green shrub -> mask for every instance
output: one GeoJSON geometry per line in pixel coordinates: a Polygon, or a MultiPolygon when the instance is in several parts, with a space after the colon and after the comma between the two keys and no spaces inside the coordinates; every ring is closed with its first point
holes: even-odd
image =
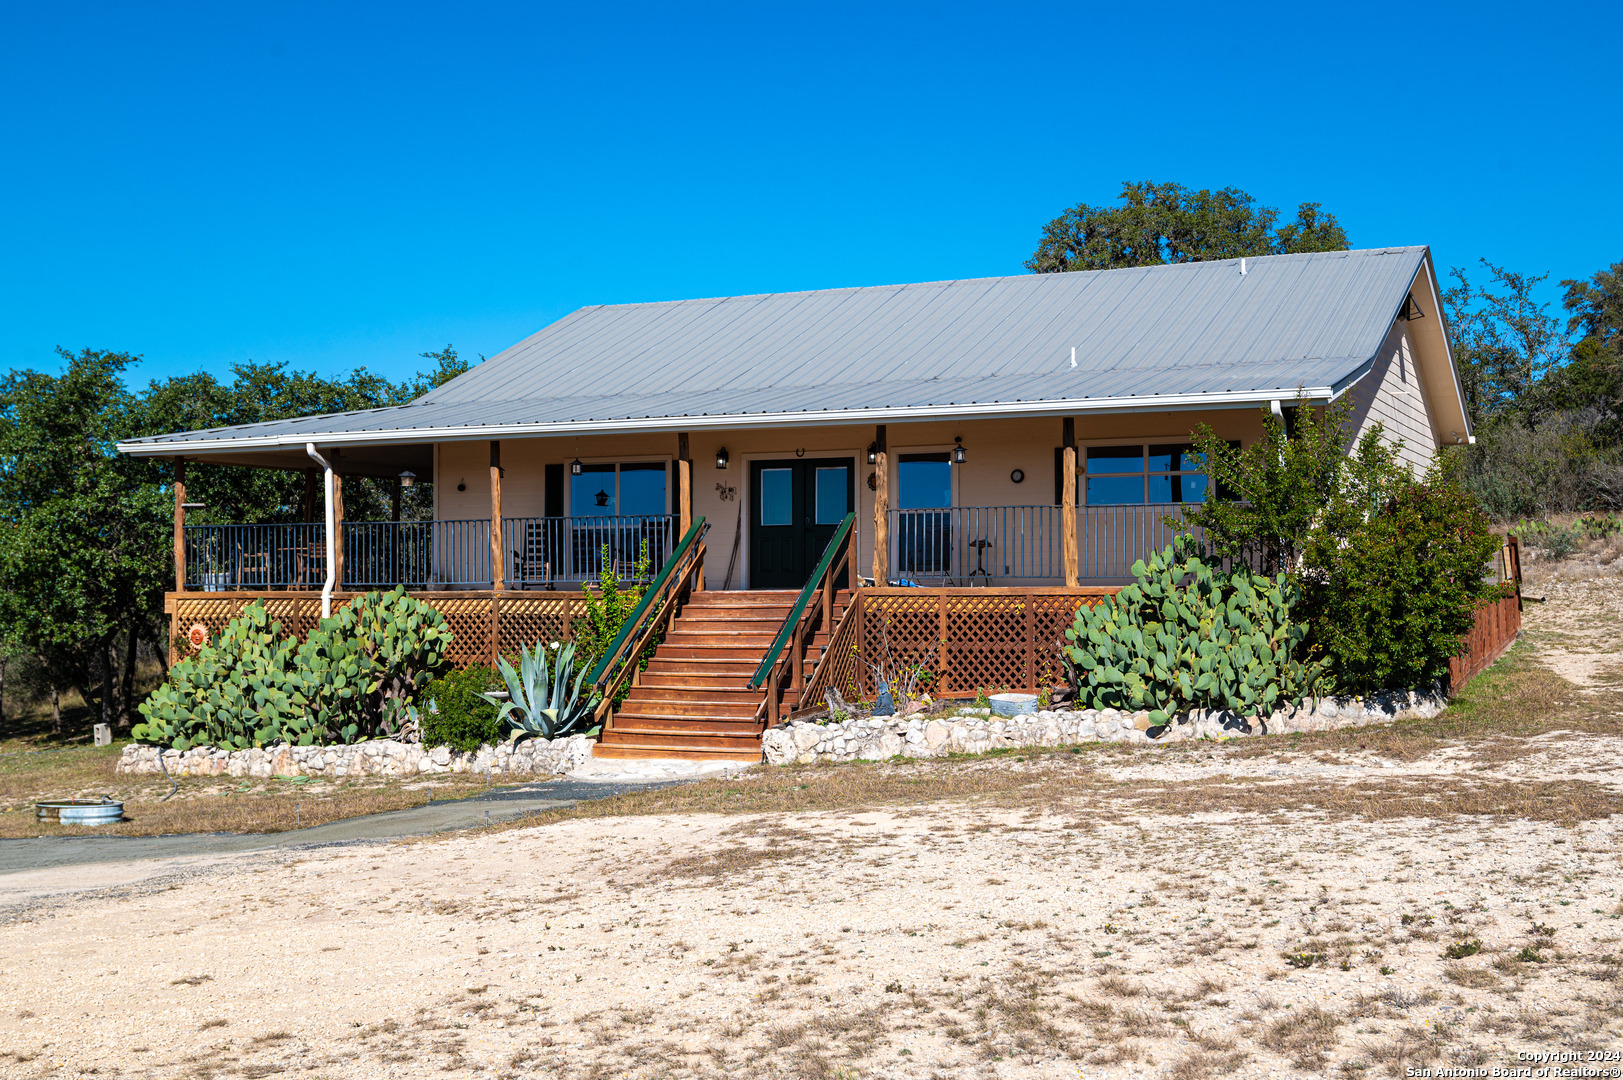
{"type": "Polygon", "coordinates": [[[1134,563],[1135,582],[1101,603],[1079,609],[1062,650],[1079,700],[1089,707],[1149,712],[1152,724],[1165,725],[1174,714],[1195,709],[1225,709],[1250,716],[1299,702],[1305,694],[1328,688],[1321,661],[1302,662],[1305,628],[1291,617],[1298,591],[1287,575],[1258,576],[1242,565],[1227,573],[1200,559],[1195,539],[1186,536],[1147,563],[1134,563]]]}
{"type": "Polygon", "coordinates": [[[261,600],[256,600],[215,639],[171,668],[169,677],[139,708],[144,720],[132,729],[134,739],[182,750],[201,745],[238,749],[284,742],[305,745],[355,741],[399,732],[423,687],[450,665],[445,651],[453,637],[440,612],[396,589],[387,594],[375,592],[359,597],[313,629],[302,643],[284,635],[280,624],[270,619],[261,600]]]}
{"type": "Polygon", "coordinates": [[[1402,441],[1389,440],[1378,424],[1351,446],[1350,404],[1345,398],[1320,414],[1299,402],[1292,432],[1263,409],[1264,438],[1240,452],[1202,426],[1191,436],[1211,478],[1212,498],[1187,512],[1187,523],[1201,528],[1213,555],[1288,573],[1303,595],[1292,616],[1307,626],[1306,648],[1327,659],[1338,690],[1356,693],[1427,686],[1446,676],[1448,661],[1466,648],[1460,636],[1472,627],[1477,606],[1498,589],[1484,574],[1498,544],[1475,497],[1460,484],[1458,457],[1443,453],[1424,477],[1416,478],[1401,460],[1402,441]]]}
{"type": "Polygon", "coordinates": [[[651,561],[648,542],[644,539],[629,580],[623,579],[607,545],[602,548],[602,567],[595,592],[582,586],[586,596],[586,609],[584,621],[577,621],[573,627],[573,639],[578,651],[576,660],[584,671],[590,672],[611,647],[627,619],[640,601],[650,581],[651,561]]]}
{"type": "Polygon", "coordinates": [[[1375,509],[1341,536],[1318,536],[1306,555],[1304,615],[1310,620],[1311,642],[1332,657],[1338,685],[1357,692],[1430,686],[1447,677],[1448,661],[1466,648],[1461,637],[1473,628],[1476,607],[1499,589],[1484,573],[1500,544],[1472,496],[1451,479],[1452,466],[1445,463],[1421,480],[1401,479],[1389,486],[1375,509]]]}
{"type": "Polygon", "coordinates": [[[486,666],[476,665],[464,669],[448,671],[425,687],[421,697],[429,705],[421,714],[421,734],[424,745],[430,747],[444,745],[459,751],[473,751],[484,745],[496,743],[502,734],[497,705],[482,694],[486,691],[502,689],[502,680],[498,672],[486,666]]]}

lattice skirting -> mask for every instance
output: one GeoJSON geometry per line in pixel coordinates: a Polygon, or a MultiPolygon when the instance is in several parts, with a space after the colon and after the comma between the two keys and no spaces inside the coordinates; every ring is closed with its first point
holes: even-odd
{"type": "Polygon", "coordinates": [[[1106,588],[963,589],[858,589],[813,678],[808,701],[818,701],[830,686],[852,699],[870,699],[873,693],[872,664],[894,673],[918,666],[937,696],[970,696],[978,691],[1031,690],[1064,682],[1058,645],[1080,606],[1098,602],[1118,590],[1106,588]]]}
{"type": "MultiPolygon", "coordinates": [[[[576,625],[586,614],[586,598],[579,593],[522,594],[493,594],[489,592],[418,592],[411,594],[443,613],[453,632],[451,659],[458,668],[474,664],[494,664],[498,655],[510,655],[539,641],[569,641],[576,625]]],[[[270,616],[281,624],[284,632],[300,640],[321,621],[321,597],[309,593],[221,594],[171,593],[165,600],[172,619],[172,662],[192,652],[192,640],[206,640],[221,632],[253,600],[262,598],[270,616]]],[[[334,594],[335,611],[360,593],[334,594]]]]}

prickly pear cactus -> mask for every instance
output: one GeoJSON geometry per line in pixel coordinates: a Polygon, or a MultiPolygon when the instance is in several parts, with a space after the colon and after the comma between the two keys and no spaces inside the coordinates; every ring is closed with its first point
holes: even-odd
{"type": "Polygon", "coordinates": [[[1305,627],[1290,620],[1291,607],[1299,600],[1295,585],[1284,575],[1269,579],[1240,567],[1228,573],[1201,560],[1195,540],[1182,536],[1173,546],[1132,568],[1137,580],[1105,602],[1079,610],[1061,648],[1080,700],[1089,707],[1149,712],[1152,725],[1167,724],[1173,715],[1195,709],[1225,709],[1249,716],[1299,701],[1306,693],[1329,688],[1322,661],[1304,662],[1301,656],[1305,627]]]}
{"type": "Polygon", "coordinates": [[[202,744],[237,750],[284,741],[299,745],[353,741],[398,732],[409,719],[409,708],[425,685],[450,667],[447,652],[452,636],[441,614],[398,589],[387,594],[367,593],[324,621],[300,643],[285,634],[256,600],[213,641],[171,668],[170,678],[138,708],[144,719],[131,732],[139,740],[183,750],[202,744]]]}

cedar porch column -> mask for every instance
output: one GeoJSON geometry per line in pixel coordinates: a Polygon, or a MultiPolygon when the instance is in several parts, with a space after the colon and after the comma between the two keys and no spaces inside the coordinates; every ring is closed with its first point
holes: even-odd
{"type": "Polygon", "coordinates": [[[685,537],[693,521],[692,506],[692,467],[688,432],[679,432],[678,437],[678,446],[676,466],[677,496],[677,508],[679,519],[679,529],[678,538],[685,537]]]}
{"type": "Polygon", "coordinates": [[[333,538],[334,589],[341,592],[344,588],[343,579],[344,557],[344,539],[343,478],[339,468],[340,450],[335,448],[327,453],[333,467],[333,538]]]}
{"type": "Polygon", "coordinates": [[[502,508],[500,446],[499,440],[491,440],[490,448],[491,531],[492,589],[499,590],[504,589],[504,552],[502,530],[502,508]]]}
{"type": "Polygon", "coordinates": [[[876,587],[884,587],[888,579],[888,511],[889,507],[888,484],[888,460],[885,425],[878,425],[875,442],[877,449],[875,467],[874,542],[872,566],[872,576],[876,587]]]}
{"type": "Polygon", "coordinates": [[[1063,420],[1062,443],[1062,552],[1066,586],[1075,588],[1079,581],[1076,491],[1077,485],[1077,456],[1074,419],[1066,416],[1063,420]]]}
{"type": "Polygon", "coordinates": [[[186,467],[185,458],[177,458],[175,462],[175,472],[173,485],[174,503],[173,530],[173,547],[175,570],[175,592],[184,592],[186,583],[186,558],[184,532],[186,490],[185,485],[186,467]]]}

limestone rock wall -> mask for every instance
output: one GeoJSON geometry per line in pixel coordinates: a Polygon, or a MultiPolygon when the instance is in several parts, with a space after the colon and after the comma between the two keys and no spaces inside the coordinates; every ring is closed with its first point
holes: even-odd
{"type": "MultiPolygon", "coordinates": [[[[443,746],[432,748],[386,740],[326,747],[277,745],[260,749],[230,751],[208,747],[163,751],[164,765],[171,776],[219,776],[265,778],[277,775],[334,778],[364,776],[400,778],[449,773],[484,773],[488,770],[492,776],[552,776],[572,771],[590,759],[594,740],[579,734],[554,740],[527,739],[512,747],[507,744],[487,745],[474,752],[459,752],[443,746]]],[[[132,744],[125,747],[115,771],[133,774],[161,774],[157,746],[132,744]]]]}
{"type": "Polygon", "coordinates": [[[1327,730],[1416,717],[1432,718],[1446,708],[1447,698],[1439,694],[1410,691],[1378,694],[1361,699],[1322,698],[1257,719],[1219,711],[1199,711],[1177,717],[1152,737],[1148,714],[1111,710],[1047,711],[1011,718],[990,715],[988,710],[958,710],[956,715],[902,719],[859,717],[836,723],[796,721],[767,730],[763,737],[764,759],[770,764],[883,760],[898,756],[924,758],[1026,746],[1054,746],[1101,741],[1149,743],[1327,730]]]}

